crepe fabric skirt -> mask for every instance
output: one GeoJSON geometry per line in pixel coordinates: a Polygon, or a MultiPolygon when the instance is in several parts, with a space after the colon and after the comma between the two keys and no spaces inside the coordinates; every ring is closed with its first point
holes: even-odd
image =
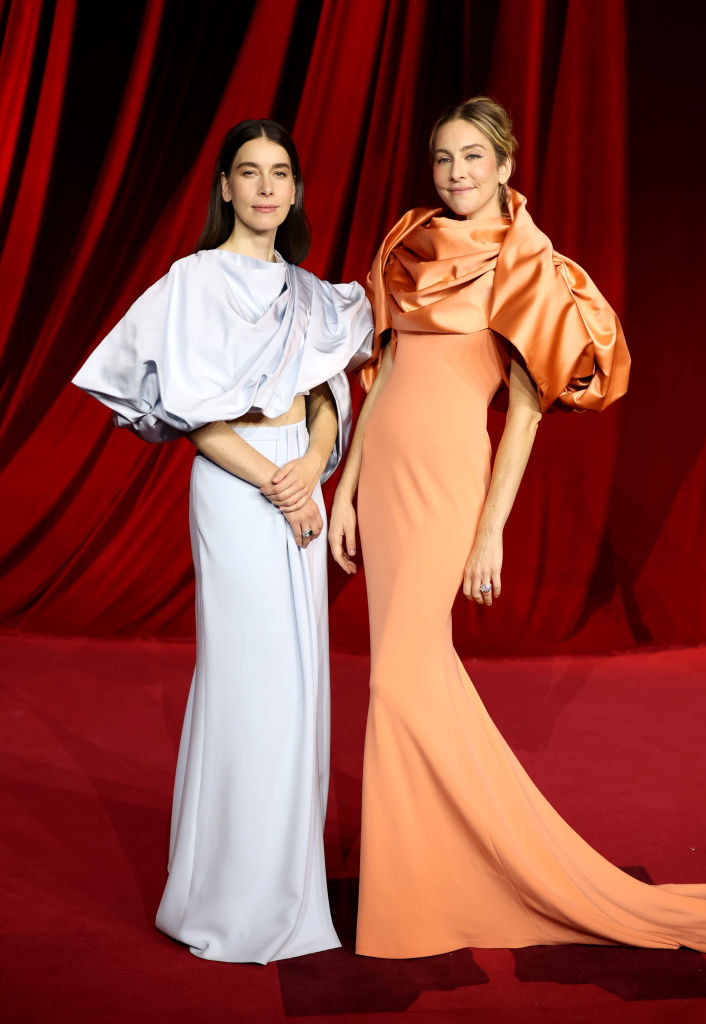
{"type": "Polygon", "coordinates": [[[400,334],[394,363],[365,430],[358,508],[369,603],[372,663],[364,765],[360,883],[357,952],[378,957],[420,957],[464,947],[512,947],[573,942],[706,949],[706,885],[647,885],[616,868],[584,842],[543,798],[494,726],[452,646],[451,613],[490,479],[490,446],[486,428],[487,406],[501,380],[492,332],[480,331],[468,336],[400,334]]]}
{"type": "MultiPolygon", "coordinates": [[[[193,465],[190,496],[190,530],[196,578],[197,657],[179,748],[173,803],[168,879],[157,917],[157,926],[207,960],[263,963],[339,946],[329,913],[324,856],[323,829],[328,787],[330,726],[325,531],[304,550],[298,549],[286,519],[253,487],[198,454],[193,465]]],[[[279,466],[307,451],[308,437],[304,421],[290,426],[237,428],[239,435],[279,466]]],[[[313,496],[326,517],[319,486],[313,496]]]]}

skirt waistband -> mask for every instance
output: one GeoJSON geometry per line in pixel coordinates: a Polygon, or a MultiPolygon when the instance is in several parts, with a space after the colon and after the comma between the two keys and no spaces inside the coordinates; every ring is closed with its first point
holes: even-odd
{"type": "Polygon", "coordinates": [[[245,440],[251,439],[268,440],[291,438],[304,439],[307,435],[306,419],[303,419],[294,423],[276,426],[270,426],[257,424],[235,425],[230,427],[245,440]]]}

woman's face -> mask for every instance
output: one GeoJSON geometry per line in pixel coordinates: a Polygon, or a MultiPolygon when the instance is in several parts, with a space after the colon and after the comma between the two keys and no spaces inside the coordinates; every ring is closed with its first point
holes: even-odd
{"type": "Polygon", "coordinates": [[[221,174],[222,199],[233,204],[236,230],[239,224],[250,232],[257,234],[273,232],[284,222],[296,198],[296,187],[288,154],[282,146],[265,138],[257,138],[244,143],[235,154],[228,176],[221,174]]]}
{"type": "Polygon", "coordinates": [[[495,152],[489,138],[474,125],[462,119],[458,119],[446,123],[438,130],[434,141],[433,162],[434,184],[442,200],[459,219],[478,220],[502,216],[499,195],[499,186],[508,180],[510,171],[509,162],[498,165],[495,152]]]}

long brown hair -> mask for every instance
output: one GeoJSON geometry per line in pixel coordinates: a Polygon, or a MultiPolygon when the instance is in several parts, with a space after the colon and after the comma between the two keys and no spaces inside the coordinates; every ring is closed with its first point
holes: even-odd
{"type": "Polygon", "coordinates": [[[205,224],[198,239],[195,251],[216,248],[228,239],[232,232],[234,224],[234,211],[232,205],[223,199],[221,188],[221,174],[229,175],[235,156],[241,146],[252,139],[264,138],[283,147],[288,155],[295,184],[295,201],[290,209],[286,219],[276,230],[275,247],[287,262],[298,264],[305,258],[309,251],[311,239],[311,229],[304,207],[304,191],[299,158],[291,136],[282,125],[269,119],[243,120],[229,130],[223,140],[214,169],[205,224]]]}

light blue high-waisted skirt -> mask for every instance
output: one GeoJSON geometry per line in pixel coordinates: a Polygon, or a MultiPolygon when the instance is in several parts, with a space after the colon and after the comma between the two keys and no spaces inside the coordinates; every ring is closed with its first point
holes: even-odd
{"type": "MultiPolygon", "coordinates": [[[[325,529],[304,551],[297,547],[285,517],[254,487],[197,454],[193,465],[190,496],[190,532],[196,576],[197,659],[183,726],[175,780],[168,879],[157,917],[157,926],[205,959],[265,963],[338,946],[327,899],[323,833],[328,784],[330,727],[325,529]]],[[[246,441],[279,466],[307,451],[307,429],[303,421],[285,427],[235,427],[246,441]]],[[[319,486],[313,496],[326,519],[319,486]]]]}

